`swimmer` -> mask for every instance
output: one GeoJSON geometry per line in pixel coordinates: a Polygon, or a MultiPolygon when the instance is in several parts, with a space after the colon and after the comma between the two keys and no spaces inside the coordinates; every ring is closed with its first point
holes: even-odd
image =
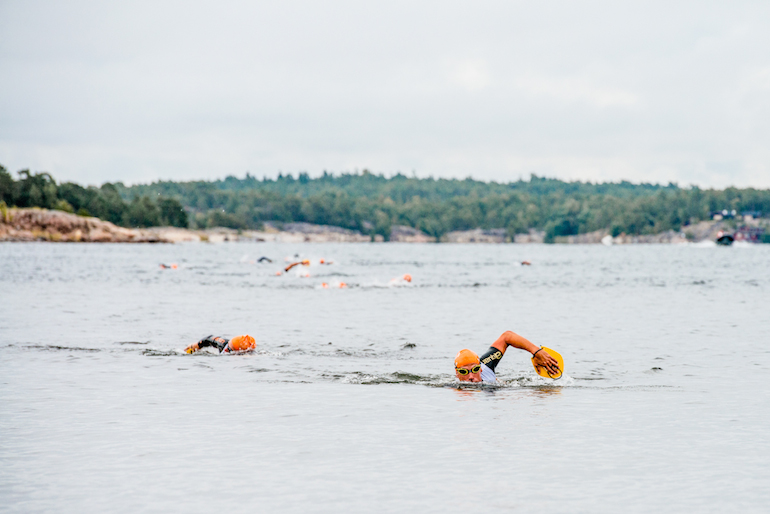
{"type": "Polygon", "coordinates": [[[495,369],[509,345],[532,353],[535,365],[545,368],[551,374],[558,375],[560,371],[557,361],[545,351],[523,337],[511,331],[505,331],[481,357],[470,350],[464,349],[458,352],[454,362],[457,377],[460,381],[496,383],[495,369]]]}
{"type": "Polygon", "coordinates": [[[411,275],[407,273],[400,277],[397,277],[390,280],[389,283],[392,286],[404,285],[407,283],[411,283],[412,279],[411,275]]]}
{"type": "Polygon", "coordinates": [[[250,351],[256,348],[256,344],[254,338],[248,335],[240,335],[228,340],[228,339],[218,336],[209,335],[196,343],[188,346],[185,350],[186,353],[191,354],[196,352],[203,348],[209,347],[213,347],[218,349],[220,353],[237,353],[250,351]]]}
{"type": "Polygon", "coordinates": [[[179,266],[175,263],[168,265],[161,263],[160,266],[161,269],[177,269],[178,267],[179,266]]]}
{"type": "Polygon", "coordinates": [[[346,288],[349,286],[344,282],[334,282],[330,284],[322,281],[321,288],[325,289],[329,289],[330,287],[335,288],[346,288]]]}
{"type": "Polygon", "coordinates": [[[532,262],[524,260],[526,261],[522,261],[521,264],[523,266],[528,266],[532,264],[530,263],[532,262]]]}
{"type": "Polygon", "coordinates": [[[300,265],[304,266],[308,266],[310,265],[310,261],[306,259],[304,260],[292,263],[283,270],[287,272],[293,268],[294,267],[300,265]]]}
{"type": "Polygon", "coordinates": [[[263,256],[256,260],[249,260],[248,255],[244,255],[240,260],[241,263],[254,264],[256,264],[264,262],[273,263],[272,259],[269,258],[265,256],[263,256]]]}

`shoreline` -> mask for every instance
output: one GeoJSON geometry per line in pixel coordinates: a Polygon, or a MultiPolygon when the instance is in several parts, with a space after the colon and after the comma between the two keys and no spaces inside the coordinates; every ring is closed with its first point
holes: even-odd
{"type": "MultiPolygon", "coordinates": [[[[337,243],[385,242],[382,235],[371,236],[340,227],[297,222],[289,223],[265,222],[263,230],[239,230],[220,227],[205,229],[192,229],[173,227],[124,228],[94,217],[85,217],[61,211],[32,208],[10,208],[0,214],[0,242],[28,242],[35,241],[58,242],[163,243],[199,242],[213,243],[247,241],[251,242],[312,243],[337,243]]],[[[724,221],[702,221],[675,231],[671,230],[653,235],[611,235],[609,230],[600,230],[583,234],[556,237],[553,242],[557,244],[602,244],[606,245],[643,244],[678,244],[714,241],[724,233],[732,232],[734,228],[724,221]]],[[[505,229],[478,229],[448,232],[438,240],[412,227],[393,225],[388,242],[398,243],[513,244],[545,244],[545,232],[533,229],[510,238],[505,229]]],[[[751,220],[743,223],[756,227],[770,228],[765,220],[751,220]]]]}

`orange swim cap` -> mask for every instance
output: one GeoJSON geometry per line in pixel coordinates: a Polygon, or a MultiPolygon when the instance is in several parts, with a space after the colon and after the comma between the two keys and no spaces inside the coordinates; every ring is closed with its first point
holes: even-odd
{"type": "Polygon", "coordinates": [[[256,347],[255,339],[249,335],[240,335],[235,337],[230,340],[229,344],[231,351],[242,351],[251,350],[256,347]]]}
{"type": "Polygon", "coordinates": [[[456,368],[464,366],[471,364],[479,364],[480,360],[478,355],[472,351],[467,349],[464,349],[459,351],[454,360],[455,366],[456,368]]]}
{"type": "Polygon", "coordinates": [[[411,282],[412,280],[412,278],[410,274],[405,274],[403,277],[404,280],[408,282],[411,282]]]}

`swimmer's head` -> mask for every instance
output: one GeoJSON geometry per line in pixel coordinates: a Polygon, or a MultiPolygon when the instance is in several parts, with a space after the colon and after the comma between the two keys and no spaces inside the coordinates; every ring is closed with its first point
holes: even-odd
{"type": "Polygon", "coordinates": [[[412,278],[410,274],[406,274],[404,275],[403,276],[403,280],[405,280],[407,282],[411,282],[412,280],[412,278]]]}
{"type": "Polygon", "coordinates": [[[454,360],[456,376],[460,381],[481,382],[480,365],[480,360],[478,355],[470,350],[466,349],[462,349],[456,356],[454,360]]]}
{"type": "Polygon", "coordinates": [[[230,350],[235,352],[240,351],[244,351],[253,350],[256,346],[255,339],[249,335],[240,335],[231,339],[229,343],[230,350]]]}

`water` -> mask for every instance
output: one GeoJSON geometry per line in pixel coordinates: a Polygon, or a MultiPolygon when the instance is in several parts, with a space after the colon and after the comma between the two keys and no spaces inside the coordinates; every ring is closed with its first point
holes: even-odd
{"type": "Polygon", "coordinates": [[[97,245],[91,244],[0,244],[0,511],[7,512],[337,512],[463,512],[467,511],[568,512],[683,512],[763,511],[770,497],[770,414],[768,410],[770,247],[473,245],[265,244],[97,245]],[[499,387],[457,387],[452,371],[452,356],[464,346],[482,352],[507,328],[563,353],[566,375],[558,383],[535,376],[527,353],[511,349],[498,367],[499,387]],[[183,347],[211,333],[230,337],[245,332],[257,338],[259,351],[246,355],[183,354],[183,347]],[[308,267],[311,277],[275,276],[285,257],[294,254],[335,263],[308,267]],[[391,286],[388,281],[407,272],[415,278],[409,286],[391,286]],[[346,289],[321,289],[321,282],[350,284],[346,289]],[[280,262],[251,264],[263,254],[280,262]],[[175,262],[179,269],[160,270],[159,264],[175,262]]]}

